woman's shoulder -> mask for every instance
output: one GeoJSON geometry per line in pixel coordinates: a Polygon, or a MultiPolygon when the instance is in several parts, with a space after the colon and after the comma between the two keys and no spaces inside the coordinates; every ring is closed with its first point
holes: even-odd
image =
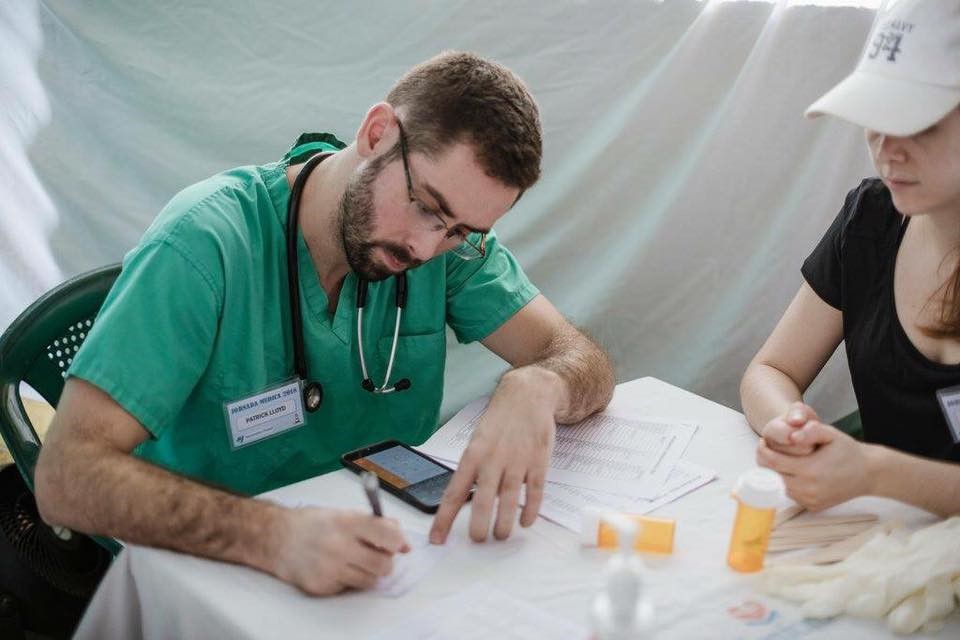
{"type": "Polygon", "coordinates": [[[878,177],[865,178],[859,185],[848,192],[841,213],[843,234],[872,238],[888,238],[891,234],[896,235],[904,217],[896,210],[889,190],[878,177]]]}

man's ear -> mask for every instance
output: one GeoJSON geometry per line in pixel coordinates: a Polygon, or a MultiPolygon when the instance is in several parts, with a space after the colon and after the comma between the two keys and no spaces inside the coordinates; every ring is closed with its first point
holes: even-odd
{"type": "Polygon", "coordinates": [[[379,155],[394,146],[398,137],[397,116],[392,106],[384,101],[370,107],[361,124],[356,136],[357,144],[356,148],[359,156],[363,158],[379,155]]]}

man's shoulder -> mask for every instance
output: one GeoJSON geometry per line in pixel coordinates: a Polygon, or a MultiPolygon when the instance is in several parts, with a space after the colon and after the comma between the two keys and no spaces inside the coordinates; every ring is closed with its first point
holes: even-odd
{"type": "Polygon", "coordinates": [[[188,247],[211,242],[222,248],[229,248],[236,243],[246,244],[282,232],[282,186],[278,184],[281,176],[285,176],[281,165],[243,166],[222,172],[187,187],[175,195],[161,211],[142,237],[141,244],[164,242],[188,247]]]}

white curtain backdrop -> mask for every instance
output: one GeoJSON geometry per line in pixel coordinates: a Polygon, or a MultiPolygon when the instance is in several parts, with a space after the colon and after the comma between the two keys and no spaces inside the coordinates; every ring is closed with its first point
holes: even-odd
{"type": "MultiPolygon", "coordinates": [[[[406,68],[446,48],[471,50],[505,63],[525,78],[540,103],[545,137],[544,178],[499,225],[498,231],[548,298],[612,352],[620,381],[651,374],[737,408],[739,378],[801,282],[799,266],[833,218],[847,190],[872,171],[860,130],[833,120],[805,121],[803,108],[852,69],[873,19],[873,10],[758,1],[620,0],[548,3],[494,1],[234,2],[43,0],[38,13],[44,42],[38,70],[53,114],[29,150],[32,162],[60,214],[50,246],[67,276],[122,258],[170,196],[186,185],[228,167],[277,160],[300,131],[326,130],[350,141],[363,114],[406,68]]],[[[450,345],[445,413],[490,389],[505,365],[479,346],[450,345]]],[[[827,418],[836,417],[855,407],[840,353],[807,396],[827,418]]],[[[39,214],[3,207],[4,244],[21,244],[23,231],[15,222],[39,214]]],[[[8,283],[21,276],[21,261],[3,251],[0,275],[8,283]]],[[[33,266],[38,274],[49,271],[40,252],[33,266]]],[[[32,101],[37,114],[43,115],[44,101],[32,101]]]]}
{"type": "Polygon", "coordinates": [[[27,148],[38,132],[50,119],[50,106],[38,76],[37,63],[42,40],[37,5],[33,0],[16,1],[0,4],[0,284],[0,332],[34,299],[63,279],[51,250],[50,237],[57,222],[55,208],[27,157],[27,148]]]}

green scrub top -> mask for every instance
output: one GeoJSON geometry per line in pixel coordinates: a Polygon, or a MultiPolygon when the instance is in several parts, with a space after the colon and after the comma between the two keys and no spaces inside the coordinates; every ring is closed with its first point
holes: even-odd
{"type": "MultiPolygon", "coordinates": [[[[213,176],[182,191],[161,211],[136,248],[125,256],[121,273],[67,374],[100,387],[145,427],[152,436],[135,448],[135,455],[180,474],[246,494],[255,494],[339,468],[339,456],[347,451],[390,438],[419,445],[437,429],[446,352],[445,326],[450,325],[460,342],[478,341],[493,332],[538,293],[508,250],[490,233],[485,258],[466,262],[448,252],[408,272],[408,303],[403,313],[392,381],[409,377],[412,386],[406,391],[382,395],[363,391],[356,332],[356,275],[347,274],[334,315],[328,312],[327,298],[302,235],[298,236],[300,287],[309,376],[324,386],[324,401],[317,412],[307,415],[307,424],[234,450],[223,406],[288,380],[294,376],[285,250],[285,224],[290,191],[286,176],[287,164],[302,162],[313,153],[338,150],[346,146],[330,134],[305,134],[280,162],[239,168],[213,176]]],[[[363,327],[368,373],[378,385],[382,383],[392,342],[395,317],[394,278],[369,284],[363,327]]]]}

